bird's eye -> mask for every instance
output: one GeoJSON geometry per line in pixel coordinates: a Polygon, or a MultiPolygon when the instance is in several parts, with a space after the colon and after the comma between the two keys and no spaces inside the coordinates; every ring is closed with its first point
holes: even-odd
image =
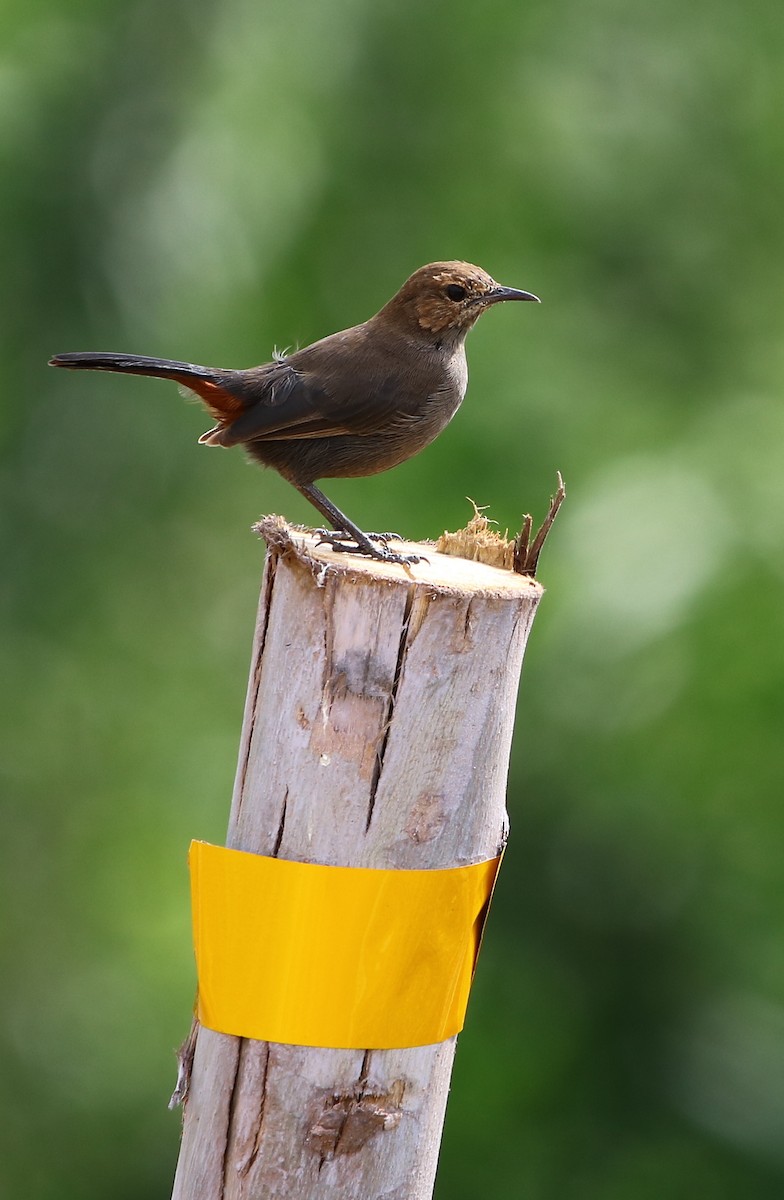
{"type": "Polygon", "coordinates": [[[453,301],[460,301],[466,298],[467,292],[463,286],[455,284],[451,284],[446,287],[445,291],[448,298],[453,301]]]}

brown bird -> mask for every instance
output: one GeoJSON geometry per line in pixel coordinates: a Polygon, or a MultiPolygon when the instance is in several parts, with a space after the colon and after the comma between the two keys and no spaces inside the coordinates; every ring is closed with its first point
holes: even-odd
{"type": "Polygon", "coordinates": [[[331,335],[293,353],[274,353],[272,362],[243,370],[214,368],[151,357],[97,352],[62,353],[50,359],[50,366],[144,375],[175,380],[200,398],[217,424],[198,440],[205,445],[226,447],[242,444],[253,459],[275,469],[306,497],[334,529],[318,531],[334,549],[398,563],[419,562],[417,557],[393,553],[387,543],[395,534],[364,534],[313,482],[324,477],[360,477],[386,471],[419,452],[440,434],[457,411],[465,395],[468,377],[464,341],[469,329],[490,305],[507,300],[539,301],[532,293],[498,285],[483,269],[461,261],[431,263],[417,270],[377,314],[359,325],[331,335]]]}

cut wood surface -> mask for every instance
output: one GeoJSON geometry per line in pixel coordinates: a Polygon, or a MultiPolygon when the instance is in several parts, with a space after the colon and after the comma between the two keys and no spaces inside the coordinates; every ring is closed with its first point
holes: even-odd
{"type": "MultiPolygon", "coordinates": [[[[432,547],[395,543],[395,550],[424,554],[430,560],[409,568],[336,554],[310,534],[269,517],[260,526],[268,544],[227,845],[251,852],[301,861],[350,866],[435,869],[482,861],[498,854],[507,839],[505,792],[517,689],[525,644],[542,588],[528,576],[436,552],[432,547]]],[[[178,1200],[382,1200],[426,1200],[432,1192],[456,1040],[402,1050],[316,1049],[248,1040],[199,1028],[184,1115],[183,1139],[173,1195],[178,1200]]],[[[340,927],[340,911],[324,914],[324,937],[340,927]]]]}

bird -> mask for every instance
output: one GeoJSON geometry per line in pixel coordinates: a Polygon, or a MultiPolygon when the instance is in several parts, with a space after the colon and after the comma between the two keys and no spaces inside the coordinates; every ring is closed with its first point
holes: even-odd
{"type": "Polygon", "coordinates": [[[447,427],[465,397],[468,380],[464,338],[485,310],[502,301],[540,301],[532,292],[499,285],[485,270],[469,263],[455,260],[429,263],[415,271],[389,301],[370,319],[289,353],[274,351],[271,361],[245,369],[224,369],[153,357],[105,352],[60,353],[50,359],[50,366],[74,370],[93,370],[164,378],[197,395],[216,424],[199,438],[201,445],[227,447],[242,445],[253,460],[277,471],[310,502],[332,528],[317,530],[321,541],[337,551],[405,565],[421,561],[421,556],[397,553],[388,544],[399,535],[366,533],[353,522],[316,486],[317,479],[366,477],[396,467],[426,447],[447,427]]]}

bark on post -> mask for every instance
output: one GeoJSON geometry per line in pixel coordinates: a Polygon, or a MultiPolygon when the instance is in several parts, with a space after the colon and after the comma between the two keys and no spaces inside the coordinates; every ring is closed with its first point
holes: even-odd
{"type": "MultiPolygon", "coordinates": [[[[340,556],[274,517],[261,524],[268,546],[227,845],[247,851],[333,865],[432,869],[482,861],[496,855],[507,840],[505,793],[517,688],[526,640],[542,589],[531,577],[417,547],[431,560],[407,571],[400,567],[340,556]]],[[[198,1028],[173,1200],[426,1200],[432,1193],[456,1039],[416,1049],[379,1051],[316,1049],[241,1039],[198,1028]]],[[[325,937],[341,914],[325,913],[325,937]]]]}

